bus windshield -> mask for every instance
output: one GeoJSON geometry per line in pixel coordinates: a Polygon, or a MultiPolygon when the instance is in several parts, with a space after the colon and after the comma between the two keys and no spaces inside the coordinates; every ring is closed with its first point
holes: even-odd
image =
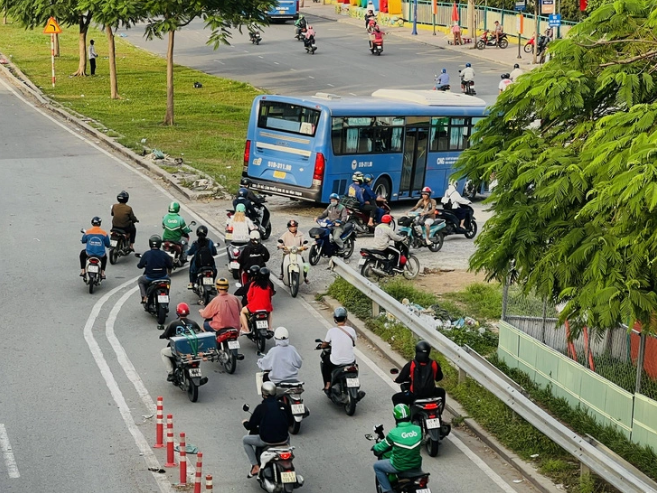
{"type": "Polygon", "coordinates": [[[321,112],[317,110],[298,105],[275,101],[263,101],[260,107],[258,122],[258,127],[271,130],[278,130],[286,132],[314,136],[321,112]]]}

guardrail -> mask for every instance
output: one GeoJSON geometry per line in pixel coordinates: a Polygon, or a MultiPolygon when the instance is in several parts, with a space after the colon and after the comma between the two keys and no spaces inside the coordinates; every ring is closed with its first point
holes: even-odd
{"type": "Polygon", "coordinates": [[[657,484],[619,456],[586,438],[579,436],[528,399],[513,381],[499,372],[489,363],[470,354],[466,349],[459,346],[409,312],[406,307],[348,266],[340,259],[333,257],[332,264],[334,271],[373,301],[373,313],[377,313],[380,306],[411,330],[414,334],[428,342],[462,371],[493,393],[509,407],[605,481],[623,492],[647,493],[652,492],[657,493],[657,484]]]}

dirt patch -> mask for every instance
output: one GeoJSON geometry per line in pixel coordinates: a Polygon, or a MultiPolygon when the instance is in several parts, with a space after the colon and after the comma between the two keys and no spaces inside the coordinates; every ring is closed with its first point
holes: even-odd
{"type": "Polygon", "coordinates": [[[414,283],[416,288],[425,290],[438,295],[445,293],[463,291],[468,285],[478,282],[485,282],[485,277],[483,273],[474,273],[459,269],[449,271],[437,269],[427,269],[426,274],[419,276],[414,283]]]}

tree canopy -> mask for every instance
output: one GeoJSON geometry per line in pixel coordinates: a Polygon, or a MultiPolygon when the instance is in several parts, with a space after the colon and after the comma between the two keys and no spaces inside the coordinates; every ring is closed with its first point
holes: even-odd
{"type": "Polygon", "coordinates": [[[657,111],[656,65],[657,55],[657,0],[620,0],[602,6],[570,32],[569,38],[551,43],[552,60],[524,76],[502,93],[478,127],[473,144],[458,160],[459,174],[477,180],[498,180],[488,200],[493,213],[477,240],[478,249],[470,261],[471,268],[499,281],[510,277],[529,291],[533,290],[555,302],[568,302],[560,317],[590,328],[604,329],[638,321],[651,332],[657,332],[657,111]]]}

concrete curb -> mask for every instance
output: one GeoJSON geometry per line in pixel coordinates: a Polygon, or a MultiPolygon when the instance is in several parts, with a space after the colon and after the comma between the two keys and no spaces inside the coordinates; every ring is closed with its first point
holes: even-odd
{"type": "Polygon", "coordinates": [[[52,100],[43,94],[17,66],[4,57],[9,62],[5,65],[0,65],[0,76],[12,85],[26,97],[31,99],[41,107],[63,120],[74,125],[83,131],[90,137],[96,139],[119,154],[130,162],[146,170],[161,179],[189,201],[195,201],[201,198],[209,198],[213,195],[206,193],[196,193],[179,185],[171,175],[155,164],[149,162],[131,150],[119,144],[111,138],[91,126],[76,116],[61,108],[52,100]]]}
{"type": "MultiPolygon", "coordinates": [[[[519,457],[512,451],[508,449],[471,418],[469,418],[464,408],[454,400],[447,395],[446,410],[454,417],[462,420],[471,432],[504,460],[511,465],[530,483],[542,493],[563,493],[563,490],[559,488],[547,478],[539,473],[532,465],[519,457]]],[[[378,351],[397,368],[403,367],[407,362],[402,356],[392,349],[390,345],[366,327],[364,322],[354,317],[350,317],[349,322],[359,335],[378,351]]],[[[322,300],[331,310],[341,305],[337,300],[325,295],[322,300]]]]}

